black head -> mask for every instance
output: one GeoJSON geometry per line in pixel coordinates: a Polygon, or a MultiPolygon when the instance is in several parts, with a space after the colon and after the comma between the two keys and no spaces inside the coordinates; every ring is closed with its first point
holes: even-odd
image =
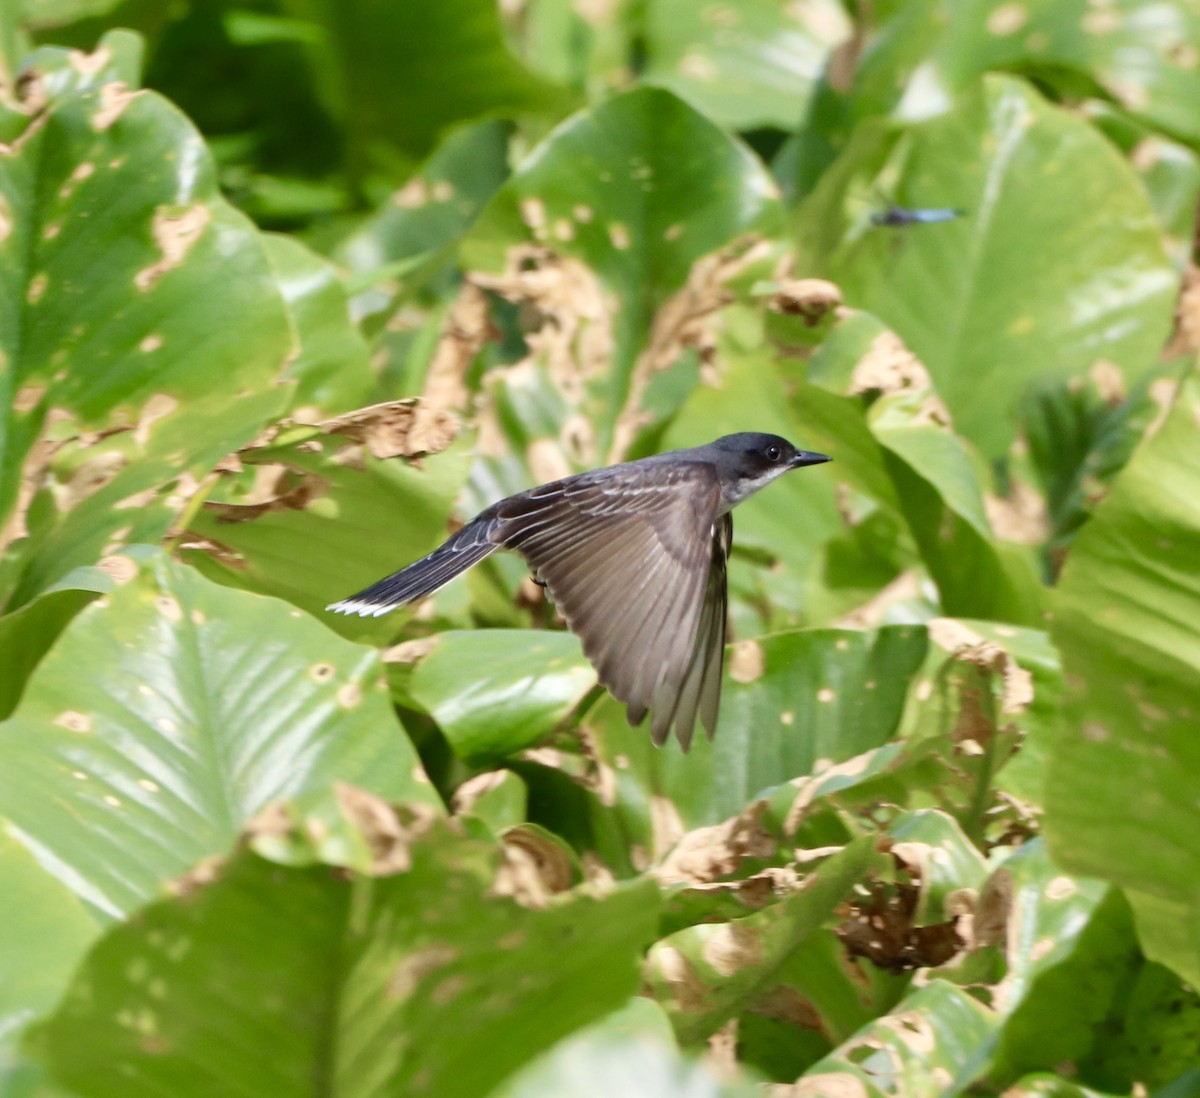
{"type": "Polygon", "coordinates": [[[743,475],[756,476],[773,469],[783,470],[827,462],[831,458],[822,454],[798,449],[785,439],[773,434],[754,432],[743,432],[722,437],[713,443],[714,448],[736,460],[743,475]]]}
{"type": "Polygon", "coordinates": [[[826,462],[831,459],[823,454],[798,449],[785,439],[777,435],[754,432],[744,432],[722,437],[712,444],[721,467],[724,493],[730,505],[736,504],[780,475],[792,469],[826,462]]]}

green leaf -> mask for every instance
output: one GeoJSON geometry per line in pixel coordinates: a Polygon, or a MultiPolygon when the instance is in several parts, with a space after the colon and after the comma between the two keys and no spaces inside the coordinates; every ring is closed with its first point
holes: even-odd
{"type": "MultiPolygon", "coordinates": [[[[1046,832],[1057,860],[1070,869],[1112,881],[1180,906],[1188,925],[1200,921],[1200,832],[1195,825],[1195,809],[1200,796],[1200,743],[1195,734],[1200,658],[1200,579],[1191,563],[1200,557],[1200,521],[1193,502],[1200,496],[1200,450],[1195,445],[1196,424],[1200,421],[1200,382],[1193,373],[1185,380],[1162,427],[1140,447],[1089,524],[1080,532],[1063,573],[1050,632],[1063,653],[1064,672],[1071,689],[1050,767],[1046,808],[1046,832]]],[[[1196,978],[1196,952],[1179,953],[1164,942],[1163,961],[1196,978]]]]}
{"type": "Polygon", "coordinates": [[[936,977],[906,997],[889,1014],[864,1027],[857,1034],[806,1072],[801,1085],[817,1095],[825,1088],[856,1086],[854,1091],[875,1098],[896,1093],[919,1095],[957,1094],[972,1077],[979,1048],[987,1044],[996,1026],[996,1016],[960,989],[936,977]]]}
{"type": "Polygon", "coordinates": [[[943,612],[951,616],[987,618],[1030,625],[1039,620],[1042,589],[1031,561],[1015,547],[1004,547],[996,543],[984,506],[982,487],[962,442],[930,413],[930,404],[937,401],[936,394],[920,390],[882,396],[870,408],[867,421],[887,455],[886,463],[903,513],[924,560],[938,586],[943,612]]]}
{"type": "Polygon", "coordinates": [[[76,896],[39,866],[27,850],[9,834],[0,833],[0,886],[6,899],[7,911],[5,933],[0,939],[0,1049],[7,1049],[31,1020],[47,1011],[58,1001],[77,963],[101,929],[76,896]]]}
{"type": "Polygon", "coordinates": [[[578,639],[570,633],[520,630],[448,631],[438,635],[435,648],[417,664],[407,687],[413,698],[432,715],[459,757],[470,759],[499,759],[532,745],[556,727],[596,684],[596,673],[581,652],[578,639]]]}
{"type": "Polygon", "coordinates": [[[286,1098],[311,1094],[315,1079],[331,1093],[363,1095],[434,1094],[448,1098],[483,1098],[505,1076],[560,1038],[625,1003],[638,987],[638,953],[653,934],[657,890],[645,883],[619,888],[602,899],[567,893],[539,911],[492,892],[500,862],[498,848],[435,827],[406,845],[409,869],[391,876],[345,878],[322,866],[288,870],[245,853],[225,867],[215,882],[146,909],[137,920],[115,928],[97,945],[41,1039],[50,1068],[84,1098],[160,1096],[219,1098],[253,1092],[286,1098]]]}
{"type": "Polygon", "coordinates": [[[1007,1016],[998,1037],[990,1073],[991,1082],[1003,1086],[1046,1063],[1075,1063],[1083,1077],[1094,1081],[1111,1074],[1097,1067],[1110,1057],[1114,1034],[1124,1018],[1131,985],[1144,964],[1137,946],[1130,907],[1118,890],[1097,888],[1097,882],[1072,880],[1048,863],[1043,842],[1036,840],[1031,858],[1023,851],[1007,859],[996,875],[1006,882],[994,895],[1011,895],[1014,905],[1009,917],[1008,942],[1020,941],[1020,951],[1010,959],[1009,974],[996,990],[994,999],[1007,1016]]]}
{"type": "Polygon", "coordinates": [[[701,1062],[684,1060],[671,1046],[669,1041],[647,1035],[623,1036],[597,1027],[570,1038],[496,1094],[496,1098],[547,1098],[552,1095],[569,1095],[573,1098],[609,1098],[613,1095],[636,1095],[640,1098],[755,1098],[762,1093],[759,1085],[736,1077],[730,1079],[724,1071],[719,1075],[701,1062]]]}
{"type": "Polygon", "coordinates": [[[32,676],[14,717],[0,725],[0,815],[45,868],[103,914],[117,917],[154,896],[165,882],[208,856],[227,852],[247,822],[272,800],[324,794],[334,779],[358,783],[381,794],[439,804],[409,743],[396,725],[375,653],[346,642],[285,604],[230,591],[160,556],[129,570],[137,574],[75,618],[32,676]]]}
{"type": "Polygon", "coordinates": [[[903,519],[938,590],[942,612],[950,616],[985,618],[1031,624],[1037,621],[1043,594],[1031,557],[1022,547],[1003,544],[995,537],[986,512],[980,463],[948,424],[945,407],[922,366],[875,318],[859,313],[839,322],[813,358],[810,383],[798,385],[790,402],[814,446],[832,454],[839,479],[903,519]]]}
{"type": "Polygon", "coordinates": [[[790,131],[803,117],[815,82],[832,53],[849,35],[851,28],[843,8],[827,0],[797,8],[767,0],[751,0],[719,9],[696,4],[689,0],[653,0],[645,6],[643,30],[646,59],[644,79],[672,90],[726,128],[740,130],[771,126],[790,131]]]}
{"type": "MultiPolygon", "coordinates": [[[[1025,71],[1071,94],[1078,82],[1097,85],[1133,114],[1157,128],[1195,143],[1200,137],[1200,124],[1183,105],[1200,94],[1200,80],[1193,64],[1182,59],[1200,34],[1200,15],[1187,4],[1149,10],[1138,0],[1121,0],[1100,12],[1083,0],[1043,0],[1012,10],[1001,0],[973,0],[955,8],[955,18],[940,22],[937,40],[924,42],[928,56],[912,84],[948,93],[985,70],[1025,71]]],[[[911,117],[914,112],[906,97],[897,112],[911,117]]]]}
{"type": "Polygon", "coordinates": [[[897,133],[864,127],[797,216],[805,269],[836,281],[850,304],[870,311],[896,332],[928,368],[956,426],[989,460],[1001,457],[1013,436],[1013,412],[1031,380],[1078,375],[1100,359],[1112,362],[1131,382],[1152,363],[1168,332],[1178,281],[1164,253],[1160,230],[1139,180],[1118,152],[1085,121],[1050,106],[1018,80],[989,76],[942,117],[897,133]],[[966,215],[950,223],[890,229],[870,225],[870,214],[882,201],[921,207],[958,207],[966,215]],[[1094,232],[1099,217],[1107,229],[1094,232]]]}
{"type": "Polygon", "coordinates": [[[129,36],[113,36],[93,56],[48,50],[39,53],[49,105],[37,119],[0,107],[0,126],[12,139],[11,153],[0,160],[0,209],[6,229],[0,240],[0,507],[7,551],[0,588],[10,607],[22,604],[69,572],[135,541],[156,541],[166,532],[180,504],[157,493],[200,476],[224,455],[248,441],[287,402],[287,387],[276,385],[295,341],[261,241],[253,226],[221,198],[210,158],[198,133],[176,108],[152,92],[130,92],[107,66],[129,36]],[[96,83],[93,66],[110,82],[96,83]]]}
{"type": "Polygon", "coordinates": [[[508,175],[507,148],[510,127],[495,119],[451,130],[435,151],[414,175],[338,245],[337,258],[364,276],[378,274],[399,265],[403,271],[405,288],[411,290],[423,270],[433,271],[451,255],[450,246],[457,242],[508,175]]]}
{"type": "Polygon", "coordinates": [[[374,386],[367,344],[350,319],[346,291],[334,267],[296,240],[276,233],[263,236],[266,252],[300,339],[299,355],[288,364],[286,376],[296,382],[292,406],[306,410],[311,418],[313,404],[326,416],[354,409],[370,402],[374,386]]]}
{"type": "Polygon", "coordinates": [[[428,155],[445,129],[458,122],[490,116],[535,112],[556,113],[571,105],[570,96],[525,68],[505,46],[496,5],[487,0],[453,0],[433,5],[380,5],[361,0],[285,0],[283,8],[318,25],[321,41],[309,51],[322,101],[343,130],[352,172],[359,176],[372,163],[394,169],[397,154],[411,162],[428,155]]]}

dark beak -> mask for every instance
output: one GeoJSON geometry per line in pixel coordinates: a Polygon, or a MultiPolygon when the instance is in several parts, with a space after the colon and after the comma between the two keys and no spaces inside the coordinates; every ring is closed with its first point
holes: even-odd
{"type": "Polygon", "coordinates": [[[798,451],[792,460],[791,467],[796,468],[824,463],[832,460],[829,456],[816,452],[802,451],[798,451]]]}

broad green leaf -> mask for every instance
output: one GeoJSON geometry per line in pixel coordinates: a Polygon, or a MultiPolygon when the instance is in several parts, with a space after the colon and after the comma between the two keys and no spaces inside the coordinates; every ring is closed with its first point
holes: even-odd
{"type": "Polygon", "coordinates": [[[1095,125],[1126,154],[1142,182],[1162,228],[1167,251],[1178,269],[1185,269],[1190,253],[1188,242],[1192,239],[1197,220],[1197,199],[1200,194],[1200,155],[1186,145],[1166,138],[1156,128],[1140,124],[1123,110],[1104,102],[1091,104],[1090,115],[1095,125]]]}
{"type": "Polygon", "coordinates": [[[156,895],[164,883],[206,857],[227,852],[248,820],[273,800],[326,796],[332,780],[357,783],[382,795],[439,804],[404,733],[395,722],[374,652],[348,643],[287,605],[223,588],[160,556],[128,569],[134,574],[110,595],[82,610],[34,672],[14,717],[0,725],[0,810],[10,834],[29,849],[43,867],[105,916],[119,916],[156,895]]]}
{"type": "MultiPolygon", "coordinates": [[[[1161,428],[1139,448],[1076,541],[1065,567],[1050,632],[1063,654],[1064,673],[1071,689],[1050,767],[1046,806],[1046,831],[1056,859],[1069,869],[1108,880],[1180,906],[1188,925],[1200,921],[1200,834],[1194,813],[1200,796],[1200,743],[1195,734],[1200,666],[1200,581],[1192,562],[1200,557],[1200,449],[1195,444],[1200,412],[1200,379],[1188,376],[1161,428]]],[[[1161,958],[1195,978],[1195,953],[1161,958]]]]}
{"type": "Polygon", "coordinates": [[[362,278],[379,277],[393,272],[402,276],[405,289],[411,291],[423,272],[434,273],[451,255],[450,247],[459,239],[508,175],[507,142],[510,128],[500,121],[491,120],[452,130],[420,169],[338,245],[337,256],[362,278]]]}
{"type": "Polygon", "coordinates": [[[981,1066],[977,1051],[988,1042],[996,1026],[995,1016],[960,989],[936,978],[906,997],[888,1014],[866,1026],[804,1074],[801,1085],[810,1093],[854,1093],[874,1098],[901,1093],[910,1098],[937,1098],[962,1093],[981,1066]]]}
{"type": "Polygon", "coordinates": [[[557,114],[571,105],[570,96],[524,67],[504,43],[496,5],[488,0],[449,0],[436,4],[377,4],[362,0],[284,0],[283,9],[320,27],[320,39],[309,50],[318,89],[327,110],[338,121],[347,142],[350,170],[359,176],[371,165],[395,169],[395,160],[417,162],[430,152],[443,132],[453,124],[482,117],[535,112],[557,114]]]}
{"type": "Polygon", "coordinates": [[[346,293],[334,267],[293,238],[277,234],[263,236],[263,244],[300,340],[299,356],[288,363],[286,376],[296,382],[292,404],[313,416],[313,405],[326,417],[370,403],[375,384],[366,343],[350,319],[346,293]]]}
{"type": "Polygon", "coordinates": [[[0,388],[5,411],[0,426],[0,510],[6,554],[0,586],[10,607],[22,604],[69,572],[135,541],[156,541],[166,532],[180,505],[157,494],[201,475],[225,454],[248,441],[287,401],[287,386],[276,385],[296,341],[257,230],[221,198],[209,156],[198,133],[176,108],[152,92],[131,92],[105,68],[129,36],[104,40],[93,56],[44,49],[39,55],[41,87],[51,99],[38,119],[0,107],[0,124],[12,142],[10,155],[0,159],[0,210],[6,227],[0,242],[0,388]],[[22,478],[37,494],[21,494],[22,478]],[[108,82],[96,83],[94,70],[107,75],[108,82]]]}
{"type": "Polygon", "coordinates": [[[1006,930],[1008,943],[1018,943],[1018,950],[1010,950],[1010,975],[998,986],[995,1002],[1007,1016],[998,1036],[990,1073],[992,1082],[1003,1085],[1046,1064],[1077,1063],[1085,1080],[1102,1076],[1096,1067],[1108,1057],[1111,1034],[1125,1014],[1129,989],[1143,963],[1138,948],[1129,906],[1118,890],[1097,890],[1095,882],[1077,882],[1050,867],[1044,855],[1044,844],[1038,839],[1032,861],[1046,867],[1029,874],[1020,867],[1022,851],[1007,860],[997,874],[1020,873],[1021,879],[1012,890],[1014,904],[1006,930]]]}
{"type": "MultiPolygon", "coordinates": [[[[612,443],[613,419],[631,399],[640,404],[640,392],[633,390],[635,361],[646,347],[657,310],[684,285],[695,262],[749,233],[774,231],[781,223],[772,181],[750,151],[668,91],[643,86],[619,95],[563,123],[513,175],[482,215],[463,245],[464,264],[490,275],[519,273],[544,248],[582,263],[598,285],[579,277],[562,287],[568,314],[592,328],[591,348],[576,349],[584,376],[584,393],[575,400],[591,422],[597,439],[596,455],[603,455],[612,443]],[[597,370],[597,354],[603,354],[605,369],[597,370]],[[594,334],[601,323],[612,330],[594,334]]],[[[638,385],[645,385],[652,366],[643,362],[638,385]]],[[[562,280],[566,274],[554,264],[546,277],[562,280]]]]}
{"type": "Polygon", "coordinates": [[[566,632],[514,630],[448,631],[439,635],[432,651],[420,660],[407,686],[411,695],[436,721],[458,756],[468,759],[499,759],[529,747],[555,728],[596,684],[596,673],[581,652],[578,639],[566,632]]]}
{"type": "Polygon", "coordinates": [[[15,707],[30,673],[51,646],[68,623],[96,594],[91,590],[58,590],[44,595],[14,612],[0,618],[0,653],[4,660],[4,674],[0,678],[0,719],[9,716],[15,707]]]}
{"type": "Polygon", "coordinates": [[[680,1041],[690,1045],[710,1035],[762,991],[799,944],[826,924],[843,898],[865,875],[873,854],[873,840],[865,837],[813,868],[803,887],[757,913],[735,921],[689,927],[657,942],[648,957],[648,980],[656,998],[665,1007],[680,1041]]]}
{"type": "Polygon", "coordinates": [[[406,844],[407,869],[389,876],[344,878],[323,866],[289,870],[244,853],[221,870],[216,881],[146,909],[137,920],[115,928],[94,948],[68,995],[41,1035],[47,1063],[82,1098],[267,1094],[280,1097],[311,1095],[315,1079],[328,1094],[367,1096],[434,1094],[448,1098],[483,1098],[509,1073],[574,1030],[622,1005],[638,988],[638,953],[652,935],[657,906],[653,885],[624,886],[602,898],[566,893],[539,910],[492,891],[504,880],[498,848],[436,826],[406,844]]]}
{"type": "MultiPolygon", "coordinates": [[[[1099,10],[1082,0],[1037,0],[1012,9],[1001,0],[974,0],[954,6],[954,18],[942,20],[936,41],[925,43],[929,56],[912,78],[913,90],[938,88],[943,96],[984,70],[1026,71],[1071,93],[1078,84],[1097,85],[1133,114],[1158,128],[1193,143],[1200,139],[1200,124],[1183,106],[1200,94],[1200,82],[1194,58],[1186,52],[1200,38],[1200,15],[1191,5],[1147,5],[1139,0],[1120,0],[1099,10]]],[[[900,115],[920,117],[927,111],[905,97],[898,109],[900,115]]],[[[937,100],[921,95],[933,106],[937,100]]]]}
{"type": "Polygon", "coordinates": [[[1043,841],[1038,839],[1018,848],[995,872],[993,883],[1007,900],[1005,936],[1001,943],[1006,947],[1007,974],[996,990],[994,1003],[1003,1014],[1011,1013],[1028,996],[1038,980],[1057,966],[1069,962],[1080,963],[1074,955],[1079,946],[1079,939],[1109,891],[1102,881],[1067,876],[1050,859],[1043,841]]]}
{"type": "Polygon", "coordinates": [[[1065,1079],[1058,1075],[1053,1075],[1047,1072],[1030,1074],[1020,1078],[1014,1085],[1017,1092],[1030,1098],[1116,1098],[1116,1094],[1081,1085],[1065,1079]]]}
{"type": "Polygon", "coordinates": [[[886,464],[916,545],[937,585],[944,613],[954,616],[987,618],[1027,625],[1037,622],[1043,593],[1031,560],[1017,548],[998,545],[986,513],[981,483],[962,443],[936,416],[936,395],[927,390],[883,395],[870,408],[867,421],[886,454],[886,464]]]}
{"type": "Polygon", "coordinates": [[[1147,958],[1171,967],[1194,985],[1200,982],[1200,946],[1191,921],[1194,905],[1191,897],[1176,899],[1137,890],[1127,890],[1126,894],[1135,913],[1141,944],[1147,958]]]}
{"type": "Polygon", "coordinates": [[[928,368],[957,428],[990,460],[1002,455],[1013,435],[1013,413],[1030,381],[1078,375],[1103,358],[1132,381],[1152,363],[1168,332],[1177,282],[1163,249],[1160,230],[1137,176],[1111,145],[1083,120],[1050,106],[1018,80],[991,76],[966,92],[949,113],[904,131],[862,130],[796,217],[806,271],[835,280],[850,304],[870,311],[896,332],[928,368]],[[882,200],[906,205],[960,207],[966,215],[950,223],[886,228],[871,225],[870,216],[882,200]],[[1094,232],[1099,217],[1107,231],[1094,232]]]}
{"type": "Polygon", "coordinates": [[[645,1036],[631,1037],[600,1031],[586,1031],[560,1045],[542,1061],[521,1073],[520,1077],[496,1093],[496,1098],[549,1098],[555,1094],[575,1098],[610,1098],[614,1095],[635,1095],[639,1098],[756,1098],[762,1093],[758,1084],[717,1073],[700,1062],[685,1060],[666,1041],[645,1036]]]}
{"type": "MultiPolygon", "coordinates": [[[[803,422],[814,447],[834,456],[834,472],[844,485],[873,499],[886,514],[902,519],[937,588],[944,614],[1033,623],[1043,596],[1030,553],[996,539],[986,512],[982,466],[968,445],[951,429],[944,404],[924,368],[894,336],[873,317],[859,313],[840,319],[813,358],[809,383],[799,384],[790,400],[795,416],[803,422]]],[[[843,521],[852,523],[865,512],[861,503],[856,508],[842,507],[843,521]]],[[[908,547],[896,545],[882,563],[889,564],[908,547]]]]}
{"type": "Polygon", "coordinates": [[[646,64],[644,79],[671,89],[723,126],[733,130],[770,126],[791,131],[804,115],[811,90],[833,50],[849,36],[851,27],[843,8],[826,0],[802,6],[783,5],[770,0],[750,0],[724,7],[695,3],[690,0],[650,0],[645,9],[643,29],[646,64]]]}
{"type": "Polygon", "coordinates": [[[27,850],[7,834],[0,834],[0,886],[6,901],[6,928],[0,940],[0,1051],[0,1062],[28,1022],[49,1010],[58,1001],[77,963],[101,929],[76,896],[39,866],[27,850]]]}
{"type": "Polygon", "coordinates": [[[841,938],[831,929],[821,929],[802,940],[774,973],[770,981],[737,1019],[739,1061],[759,1067],[777,1080],[789,1082],[872,1019],[884,1013],[903,995],[909,981],[906,974],[888,972],[862,958],[850,957],[841,938]]]}
{"type": "Polygon", "coordinates": [[[1186,1098],[1195,1093],[1200,1076],[1200,996],[1192,986],[1166,967],[1151,962],[1143,965],[1134,979],[1121,988],[1120,1010],[1111,1037],[1098,1046],[1095,1066],[1089,1074],[1115,1081],[1133,1080],[1142,1085],[1156,1088],[1154,1094],[1163,1098],[1186,1098]]]}

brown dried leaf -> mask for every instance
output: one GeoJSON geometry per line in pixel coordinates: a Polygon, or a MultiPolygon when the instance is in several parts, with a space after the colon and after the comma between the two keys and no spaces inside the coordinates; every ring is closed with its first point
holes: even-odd
{"type": "Polygon", "coordinates": [[[552,895],[569,890],[572,883],[572,865],[565,851],[557,844],[538,831],[520,825],[505,831],[501,837],[503,861],[493,885],[492,895],[511,897],[525,907],[544,908],[552,895]]]}
{"type": "Polygon", "coordinates": [[[1002,695],[1000,713],[1005,714],[1017,714],[1026,710],[1033,700],[1033,681],[1031,673],[1020,666],[1012,655],[998,644],[987,640],[962,622],[948,617],[929,620],[927,627],[930,640],[949,653],[954,660],[975,665],[986,671],[1000,674],[1002,678],[1002,695]]]}
{"type": "Polygon", "coordinates": [[[767,806],[765,801],[756,801],[736,817],[717,825],[697,829],[684,835],[661,865],[652,874],[663,884],[687,883],[703,884],[734,875],[746,858],[770,858],[776,850],[776,841],[762,825],[761,820],[767,806]]]}
{"type": "Polygon", "coordinates": [[[842,308],[843,300],[840,289],[836,284],[822,279],[808,278],[804,279],[790,279],[780,282],[767,301],[767,306],[771,311],[782,314],[802,317],[808,326],[813,327],[829,313],[842,308]]]}
{"type": "Polygon", "coordinates": [[[203,858],[187,872],[166,882],[165,887],[169,894],[183,898],[190,897],[203,888],[213,883],[219,876],[225,861],[224,856],[210,855],[203,858]]]}
{"type": "Polygon", "coordinates": [[[205,500],[202,506],[217,516],[218,523],[228,524],[252,521],[269,512],[288,510],[302,510],[325,493],[329,484],[323,478],[307,473],[300,475],[284,465],[263,465],[255,467],[255,484],[247,498],[253,502],[233,503],[205,500]]]}
{"type": "Polygon", "coordinates": [[[462,284],[448,316],[427,372],[422,398],[429,407],[441,410],[463,410],[469,405],[469,391],[464,380],[475,358],[486,343],[499,335],[490,322],[489,303],[481,288],[467,278],[462,284]]]}
{"type": "Polygon", "coordinates": [[[426,655],[437,647],[441,639],[439,635],[432,635],[402,642],[381,651],[382,662],[400,665],[411,665],[416,663],[426,655]]]}
{"type": "Polygon", "coordinates": [[[904,393],[921,395],[920,401],[911,412],[910,420],[913,425],[929,425],[948,429],[951,423],[949,411],[934,390],[927,370],[917,357],[907,349],[895,333],[887,331],[879,334],[872,343],[871,347],[854,368],[848,391],[850,395],[865,393],[881,395],[904,393]]]}
{"type": "Polygon", "coordinates": [[[958,917],[939,924],[918,927],[914,921],[920,894],[919,883],[901,880],[889,885],[879,882],[870,883],[867,898],[843,905],[843,921],[836,931],[851,956],[863,956],[879,967],[889,971],[898,972],[920,967],[935,967],[946,963],[963,950],[967,943],[958,930],[958,917]]]}
{"type": "Polygon", "coordinates": [[[340,808],[347,821],[357,829],[367,842],[372,858],[371,871],[377,875],[389,875],[407,870],[411,865],[410,845],[442,819],[432,807],[414,804],[395,806],[368,792],[339,782],[335,784],[334,790],[340,808]]]}
{"type": "Polygon", "coordinates": [[[1003,498],[986,492],[984,498],[985,509],[990,524],[997,537],[1020,544],[1041,544],[1049,538],[1051,529],[1047,500],[1030,485],[1020,480],[1013,480],[1009,495],[1003,498]]]}
{"type": "Polygon", "coordinates": [[[455,816],[470,813],[477,801],[483,796],[497,788],[506,780],[509,772],[504,769],[478,774],[464,782],[455,789],[451,799],[451,808],[455,816]]]}
{"type": "Polygon", "coordinates": [[[1184,273],[1179,297],[1176,307],[1174,332],[1163,353],[1166,358],[1195,354],[1200,348],[1200,267],[1190,262],[1184,273]]]}
{"type": "Polygon", "coordinates": [[[368,406],[322,422],[318,426],[323,432],[347,438],[363,445],[376,459],[383,460],[395,457],[414,458],[439,453],[447,447],[461,431],[461,422],[455,414],[415,399],[405,399],[368,406]]]}

